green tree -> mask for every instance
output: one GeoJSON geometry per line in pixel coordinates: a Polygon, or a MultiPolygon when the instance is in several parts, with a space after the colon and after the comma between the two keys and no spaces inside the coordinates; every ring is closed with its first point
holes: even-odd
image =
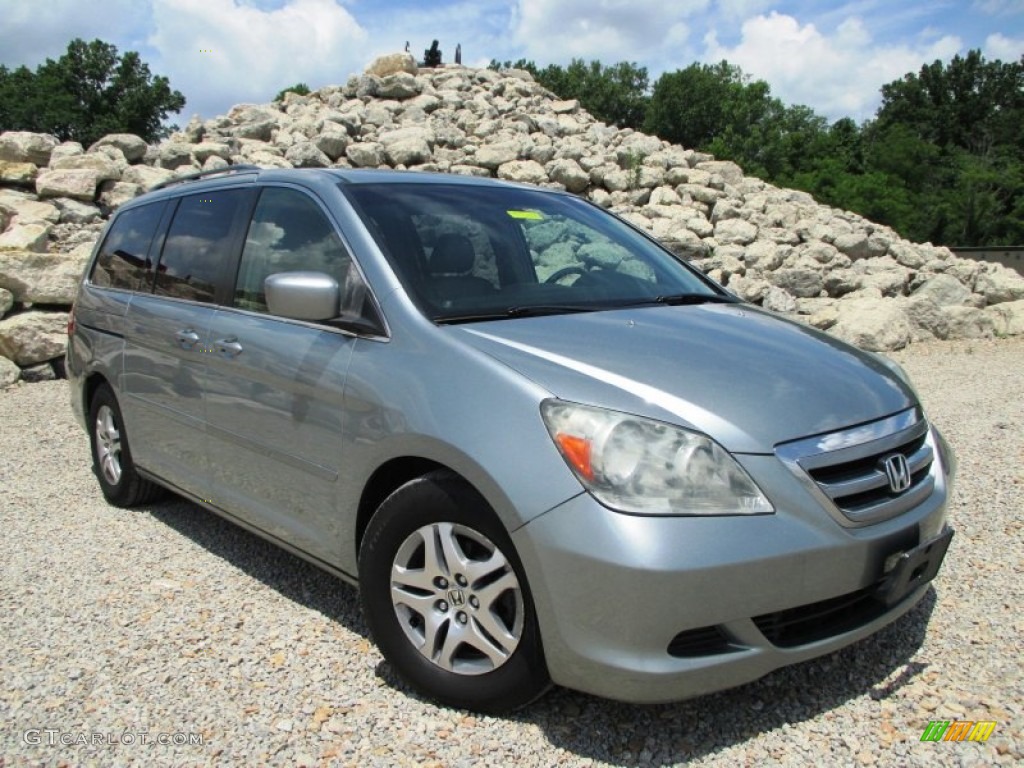
{"type": "Polygon", "coordinates": [[[912,238],[952,245],[995,245],[1024,243],[1024,225],[1021,214],[1024,203],[1024,75],[1024,55],[1019,62],[986,61],[979,51],[973,50],[963,57],[956,56],[947,64],[937,61],[882,87],[883,101],[874,121],[864,129],[869,139],[868,164],[893,176],[915,196],[915,214],[908,226],[900,232],[912,238]]]}
{"type": "Polygon", "coordinates": [[[116,46],[97,40],[87,43],[80,39],[70,41],[66,52],[57,60],[48,59],[33,73],[24,66],[12,71],[0,66],[0,127],[5,130],[26,130],[53,134],[62,140],[73,140],[87,145],[112,132],[134,133],[147,141],[155,141],[168,133],[162,123],[170,114],[179,112],[185,106],[185,98],[180,92],[171,89],[167,78],[153,75],[135,51],[118,56],[116,46]]]}

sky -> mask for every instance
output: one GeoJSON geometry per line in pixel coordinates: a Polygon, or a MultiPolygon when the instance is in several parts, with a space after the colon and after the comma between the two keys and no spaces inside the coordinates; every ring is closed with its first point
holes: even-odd
{"type": "Polygon", "coordinates": [[[772,94],[788,104],[805,104],[831,121],[850,116],[859,122],[872,117],[880,104],[880,87],[931,62],[979,48],[989,60],[1018,61],[1024,53],[1024,0],[779,0],[323,0],[0,0],[0,65],[36,67],[47,58],[59,58],[72,38],[102,39],[122,51],[136,50],[154,73],[165,76],[187,99],[185,110],[171,119],[183,126],[194,113],[206,119],[225,113],[236,103],[268,103],[283,88],[302,81],[312,88],[344,83],[379,55],[402,50],[407,42],[418,58],[436,37],[447,63],[453,61],[456,44],[461,44],[463,65],[484,66],[491,60],[533,60],[540,66],[568,63],[574,57],[610,64],[629,60],[647,68],[652,85],[658,75],[700,62],[713,63],[726,59],[752,77],[768,81],[772,94]]]}

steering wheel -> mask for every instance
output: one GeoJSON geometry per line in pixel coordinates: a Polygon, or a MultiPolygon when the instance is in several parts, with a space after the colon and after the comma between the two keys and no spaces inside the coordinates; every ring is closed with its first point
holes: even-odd
{"type": "Polygon", "coordinates": [[[545,285],[555,283],[567,276],[574,274],[584,275],[589,273],[589,270],[585,267],[578,265],[571,265],[557,270],[544,280],[545,285]]]}

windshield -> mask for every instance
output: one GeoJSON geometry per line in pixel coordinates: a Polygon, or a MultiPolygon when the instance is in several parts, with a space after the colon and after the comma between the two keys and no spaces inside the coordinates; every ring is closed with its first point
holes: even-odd
{"type": "Polygon", "coordinates": [[[407,183],[343,185],[342,189],[352,201],[410,295],[425,314],[437,322],[453,322],[565,312],[591,311],[657,303],[693,303],[731,300],[657,244],[602,209],[569,195],[511,187],[407,183]]]}

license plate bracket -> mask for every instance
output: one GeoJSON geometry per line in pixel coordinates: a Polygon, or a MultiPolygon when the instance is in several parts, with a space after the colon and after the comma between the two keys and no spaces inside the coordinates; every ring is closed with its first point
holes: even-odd
{"type": "Polygon", "coordinates": [[[887,574],[885,579],[876,592],[876,597],[890,607],[900,602],[912,591],[929,582],[936,576],[945,556],[954,533],[952,529],[947,527],[939,536],[899,555],[894,566],[887,574]]]}

